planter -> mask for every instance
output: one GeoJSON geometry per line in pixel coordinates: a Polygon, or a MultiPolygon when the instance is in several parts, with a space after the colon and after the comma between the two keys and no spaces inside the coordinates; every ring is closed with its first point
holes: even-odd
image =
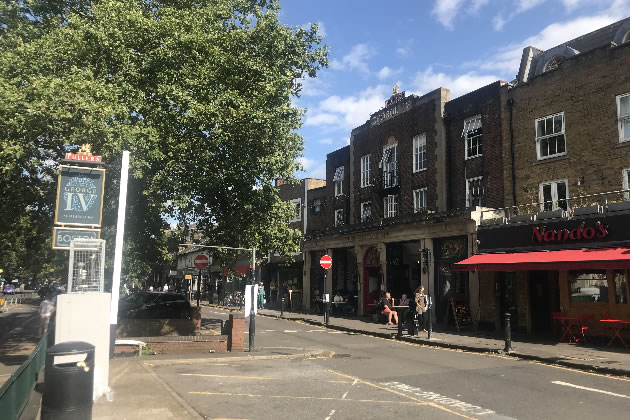
{"type": "Polygon", "coordinates": [[[599,205],[593,205],[591,206],[584,207],[578,208],[574,208],[573,211],[573,215],[576,216],[582,216],[593,215],[598,214],[603,212],[603,207],[599,205]]]}
{"type": "Polygon", "coordinates": [[[507,223],[521,223],[530,222],[536,220],[536,215],[529,214],[526,214],[522,215],[511,216],[507,223]]]}
{"type": "Polygon", "coordinates": [[[630,201],[622,201],[624,202],[610,203],[607,206],[607,212],[611,212],[624,211],[630,210],[630,201]]]}
{"type": "Polygon", "coordinates": [[[565,210],[559,209],[558,210],[548,211],[539,212],[537,215],[537,220],[545,220],[559,218],[565,218],[566,214],[565,210]]]}

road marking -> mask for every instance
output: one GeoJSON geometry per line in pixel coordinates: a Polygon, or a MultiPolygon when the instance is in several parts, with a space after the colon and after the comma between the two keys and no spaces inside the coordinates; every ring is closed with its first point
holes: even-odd
{"type": "Polygon", "coordinates": [[[328,331],[329,334],[342,334],[346,332],[343,331],[328,331]]]}
{"type": "Polygon", "coordinates": [[[324,420],[330,420],[331,417],[335,412],[334,408],[324,420]]]}
{"type": "Polygon", "coordinates": [[[630,399],[630,396],[611,392],[598,389],[594,388],[591,388],[573,384],[560,381],[552,381],[551,383],[555,384],[574,388],[588,391],[600,393],[612,396],[623,398],[630,399]]]}
{"type": "Polygon", "coordinates": [[[272,330],[271,330],[268,329],[263,331],[267,332],[274,332],[277,330],[272,330]]]}
{"type": "Polygon", "coordinates": [[[310,330],[305,331],[307,332],[323,332],[326,330],[320,329],[314,329],[310,330]]]}
{"type": "Polygon", "coordinates": [[[597,373],[591,372],[587,372],[571,368],[558,365],[548,364],[536,361],[532,361],[529,363],[560,369],[582,374],[594,376],[626,382],[630,382],[630,378],[626,378],[597,373]]]}
{"type": "Polygon", "coordinates": [[[254,376],[243,376],[229,375],[207,374],[189,374],[183,373],[180,375],[185,376],[210,377],[224,378],[239,379],[244,379],[267,380],[281,380],[285,378],[264,377],[254,376]]]}
{"type": "Polygon", "coordinates": [[[343,394],[342,399],[346,399],[345,398],[347,395],[349,391],[347,391],[343,394]]]}
{"type": "Polygon", "coordinates": [[[356,384],[358,381],[358,379],[355,379],[352,384],[352,386],[356,385],[356,384]]]}
{"type": "Polygon", "coordinates": [[[285,330],[282,332],[287,333],[294,333],[299,331],[297,330],[285,330]]]}
{"type": "Polygon", "coordinates": [[[283,395],[268,395],[244,393],[215,392],[199,391],[190,391],[189,394],[201,395],[232,396],[240,397],[242,396],[255,398],[259,397],[262,398],[270,398],[287,399],[308,400],[334,401],[353,402],[376,403],[385,404],[404,405],[413,406],[424,406],[429,404],[422,402],[403,401],[381,400],[355,399],[349,399],[341,400],[340,398],[330,397],[297,396],[283,395]]]}

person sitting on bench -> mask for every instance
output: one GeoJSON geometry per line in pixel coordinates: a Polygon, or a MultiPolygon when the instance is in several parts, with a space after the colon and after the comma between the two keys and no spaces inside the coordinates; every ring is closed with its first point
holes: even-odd
{"type": "Polygon", "coordinates": [[[383,298],[381,302],[382,309],[381,314],[388,316],[388,325],[394,325],[391,321],[393,316],[396,326],[398,323],[398,316],[397,312],[391,309],[392,304],[391,297],[390,293],[388,291],[383,298]]]}

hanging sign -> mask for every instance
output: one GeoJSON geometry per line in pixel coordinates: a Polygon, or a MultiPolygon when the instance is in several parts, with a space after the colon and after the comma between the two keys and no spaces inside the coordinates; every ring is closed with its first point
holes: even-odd
{"type": "Polygon", "coordinates": [[[105,169],[67,166],[61,165],[59,171],[58,185],[55,216],[55,224],[68,225],[101,226],[105,173],[105,169]]]}
{"type": "Polygon", "coordinates": [[[70,250],[70,245],[72,239],[100,239],[100,229],[91,229],[69,228],[53,227],[53,244],[52,248],[55,249],[70,250]]]}

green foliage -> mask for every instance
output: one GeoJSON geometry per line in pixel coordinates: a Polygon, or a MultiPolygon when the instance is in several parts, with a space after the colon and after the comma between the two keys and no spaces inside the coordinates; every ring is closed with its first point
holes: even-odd
{"type": "Polygon", "coordinates": [[[284,254],[297,250],[301,234],[286,225],[293,208],[280,200],[272,182],[278,177],[292,178],[304,141],[295,131],[300,127],[302,111],[291,105],[291,95],[299,95],[302,77],[314,77],[319,69],[327,64],[327,48],[320,45],[316,24],[308,29],[287,27],[278,22],[278,0],[99,0],[7,0],[0,5],[0,184],[2,225],[0,238],[18,246],[0,246],[0,266],[25,267],[33,253],[43,254],[42,270],[54,263],[44,238],[51,237],[57,163],[67,150],[88,142],[108,165],[103,237],[108,240],[108,252],[113,249],[121,150],[131,150],[131,165],[124,265],[127,277],[139,281],[153,269],[170,262],[165,220],[171,218],[187,223],[192,222],[214,243],[278,250],[284,254]]]}

